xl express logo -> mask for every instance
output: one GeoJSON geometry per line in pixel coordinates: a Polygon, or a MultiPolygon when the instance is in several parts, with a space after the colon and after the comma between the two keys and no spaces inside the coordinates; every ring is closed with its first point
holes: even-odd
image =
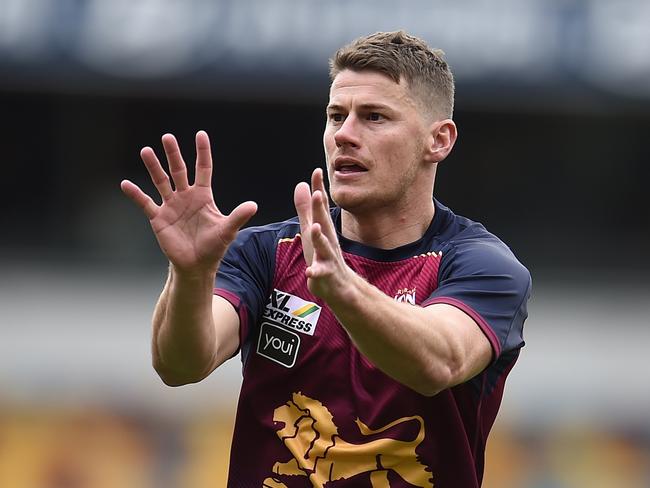
{"type": "Polygon", "coordinates": [[[274,289],[272,292],[263,314],[264,318],[281,325],[307,335],[313,336],[322,308],[316,304],[305,300],[289,293],[274,289]]]}
{"type": "Polygon", "coordinates": [[[258,354],[285,367],[292,368],[295,364],[301,341],[301,336],[295,332],[313,336],[321,311],[320,306],[289,293],[274,289],[264,311],[257,347],[258,354]]]}

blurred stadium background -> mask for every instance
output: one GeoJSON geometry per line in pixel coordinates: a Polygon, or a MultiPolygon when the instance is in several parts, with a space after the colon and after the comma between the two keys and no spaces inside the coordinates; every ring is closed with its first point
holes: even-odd
{"type": "Polygon", "coordinates": [[[225,212],[244,199],[256,199],[261,205],[255,224],[293,216],[291,189],[322,161],[321,135],[328,84],[327,59],[339,45],[365,33],[403,28],[444,49],[457,77],[458,146],[439,172],[436,196],[458,212],[480,221],[504,239],[533,273],[535,287],[525,334],[528,343],[507,384],[504,403],[487,450],[486,488],[638,488],[650,486],[650,261],[650,206],[647,199],[650,174],[650,3],[644,0],[468,0],[461,2],[358,0],[139,0],[0,0],[0,133],[3,181],[0,205],[0,488],[203,488],[225,486],[229,442],[240,377],[239,361],[233,360],[203,383],[171,390],[160,383],[150,365],[148,323],[167,269],[143,216],[119,192],[120,179],[129,178],[151,189],[137,153],[144,144],[160,149],[160,134],[175,132],[189,160],[193,159],[193,134],[205,128],[214,143],[216,196],[225,212]]]}

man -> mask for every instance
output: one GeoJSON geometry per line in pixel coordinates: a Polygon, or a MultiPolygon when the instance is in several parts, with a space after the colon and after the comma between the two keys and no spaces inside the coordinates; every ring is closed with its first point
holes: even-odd
{"type": "Polygon", "coordinates": [[[170,274],[155,310],[153,321],[153,363],[160,376],[170,386],[200,381],[241,349],[244,376],[232,445],[229,487],[252,487],[479,487],[482,480],[485,442],[498,410],[506,376],[519,356],[531,276],[503,243],[479,224],[457,215],[432,198],[437,165],[450,153],[458,135],[452,117],[454,88],[452,75],[440,52],[402,31],[370,35],[339,50],[331,61],[331,85],[324,140],[330,194],[335,206],[330,210],[321,169],[314,170],[310,184],[298,183],[293,197],[299,218],[237,232],[257,210],[254,202],[243,202],[226,217],[215,207],[211,187],[212,161],[207,133],[197,132],[196,182],[190,186],[176,140],[167,133],[162,140],[175,190],[152,149],[144,148],[140,154],[163,201],[160,206],[131,182],[123,181],[122,190],[143,209],[170,264],[170,274]]]}

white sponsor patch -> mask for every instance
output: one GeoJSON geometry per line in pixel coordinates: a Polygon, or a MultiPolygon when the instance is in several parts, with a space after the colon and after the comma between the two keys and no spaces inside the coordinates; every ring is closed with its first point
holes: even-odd
{"type": "Polygon", "coordinates": [[[322,308],[316,304],[305,300],[289,293],[274,289],[271,295],[264,311],[264,318],[285,327],[310,336],[314,334],[316,327],[322,308]]]}

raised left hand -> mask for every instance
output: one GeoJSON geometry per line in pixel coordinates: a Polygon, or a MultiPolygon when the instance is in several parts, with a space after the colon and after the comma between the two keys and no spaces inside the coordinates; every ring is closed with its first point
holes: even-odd
{"type": "Polygon", "coordinates": [[[349,284],[354,273],[345,263],[339,243],[334,223],[331,217],[327,196],[324,186],[322,169],[318,168],[312,173],[311,187],[303,181],[297,185],[294,194],[294,202],[300,222],[303,252],[307,266],[306,273],[308,287],[313,294],[327,301],[334,300],[345,295],[344,288],[349,284]]]}

